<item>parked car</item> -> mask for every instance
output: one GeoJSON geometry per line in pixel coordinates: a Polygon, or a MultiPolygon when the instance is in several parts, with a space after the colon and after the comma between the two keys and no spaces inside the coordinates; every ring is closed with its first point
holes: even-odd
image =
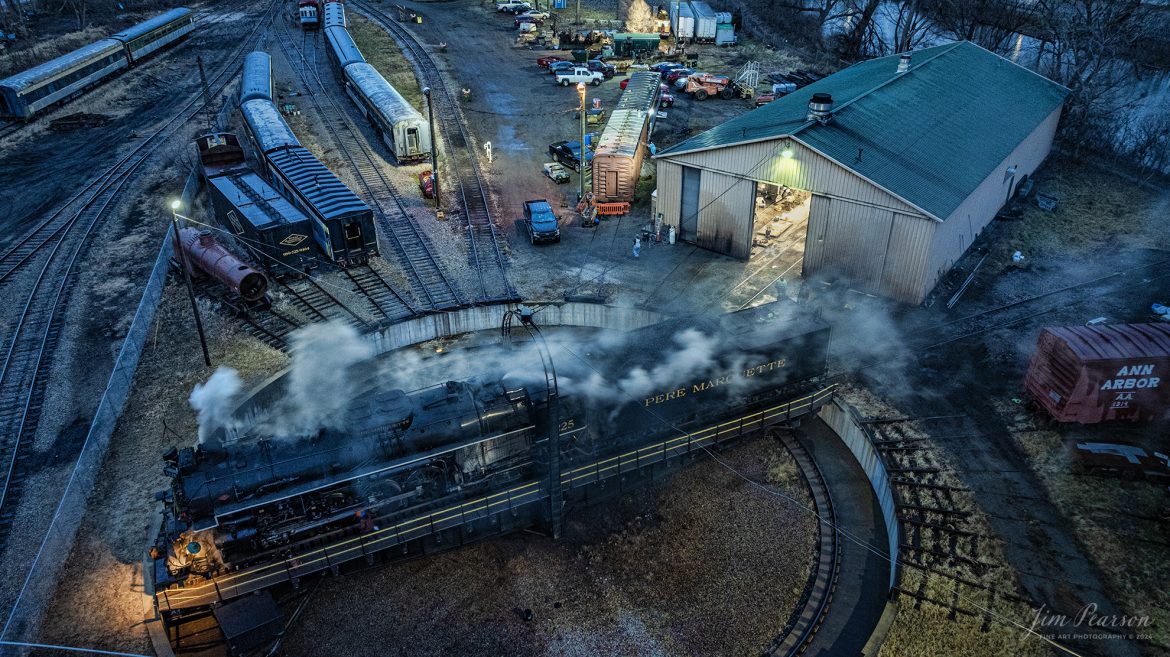
{"type": "Polygon", "coordinates": [[[696,72],[694,69],[684,67],[682,68],[675,68],[668,71],[665,76],[665,81],[669,84],[673,84],[681,77],[686,77],[696,72]]]}
{"type": "Polygon", "coordinates": [[[543,199],[525,201],[523,207],[524,222],[530,232],[530,240],[532,244],[539,242],[560,242],[560,233],[557,218],[548,201],[543,199]]]}
{"type": "Polygon", "coordinates": [[[668,108],[673,107],[674,103],[674,98],[673,94],[664,91],[659,98],[659,108],[668,108]]]}
{"type": "Polygon", "coordinates": [[[542,173],[557,184],[568,183],[570,180],[570,175],[564,166],[557,162],[543,163],[542,173]]]}
{"type": "Polygon", "coordinates": [[[514,23],[514,27],[518,28],[523,25],[527,24],[535,26],[540,24],[542,22],[534,17],[523,14],[515,16],[514,23]]]}
{"type": "Polygon", "coordinates": [[[555,74],[559,71],[571,70],[575,68],[578,64],[572,61],[563,61],[552,62],[549,66],[550,73],[555,74]]]}
{"type": "Polygon", "coordinates": [[[498,12],[516,14],[531,10],[533,8],[527,2],[510,1],[497,3],[496,7],[498,12]]]}
{"type": "MultiPolygon", "coordinates": [[[[557,162],[577,172],[581,172],[580,161],[580,141],[562,141],[550,145],[548,151],[551,157],[557,162]]],[[[590,165],[592,158],[593,152],[586,149],[586,165],[590,165]]]]}
{"type": "Polygon", "coordinates": [[[531,17],[535,19],[539,22],[546,20],[551,16],[548,12],[534,10],[523,11],[519,16],[527,16],[531,17]]]}
{"type": "Polygon", "coordinates": [[[696,72],[692,72],[687,75],[679,76],[670,83],[673,88],[680,91],[685,89],[690,78],[694,76],[702,76],[707,75],[704,73],[696,72]]]}
{"type": "Polygon", "coordinates": [[[537,65],[543,68],[547,68],[552,64],[556,62],[562,62],[567,61],[565,57],[557,55],[546,55],[548,56],[541,57],[536,60],[537,65]]]}
{"type": "Polygon", "coordinates": [[[595,86],[600,85],[604,79],[604,74],[598,71],[593,71],[586,67],[578,65],[573,68],[555,72],[555,83],[564,86],[568,86],[583,83],[595,86]]]}
{"type": "Polygon", "coordinates": [[[675,62],[659,62],[649,66],[648,70],[656,72],[660,74],[670,70],[670,69],[683,67],[682,64],[675,62]]]}
{"type": "Polygon", "coordinates": [[[592,59],[585,63],[591,71],[601,72],[605,78],[612,78],[616,73],[616,67],[599,59],[592,59]]]}

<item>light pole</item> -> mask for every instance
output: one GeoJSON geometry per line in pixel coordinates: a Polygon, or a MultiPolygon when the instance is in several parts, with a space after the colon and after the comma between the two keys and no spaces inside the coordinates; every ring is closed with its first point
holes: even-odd
{"type": "Polygon", "coordinates": [[[443,219],[441,208],[438,171],[437,166],[437,141],[434,128],[434,104],[431,87],[423,87],[422,92],[427,99],[430,140],[431,161],[432,165],[432,185],[438,219],[443,219]]]}
{"type": "Polygon", "coordinates": [[[586,128],[586,85],[578,82],[577,87],[580,97],[581,136],[579,157],[580,177],[580,184],[579,201],[583,201],[585,197],[586,154],[586,146],[585,142],[586,128]]]}
{"type": "Polygon", "coordinates": [[[174,249],[182,270],[191,305],[204,359],[206,366],[210,367],[211,363],[207,346],[201,318],[194,294],[187,261],[186,254],[181,245],[178,220],[179,216],[178,210],[182,204],[179,200],[173,200],[170,205],[172,212],[172,228],[174,235],[174,249]]]}

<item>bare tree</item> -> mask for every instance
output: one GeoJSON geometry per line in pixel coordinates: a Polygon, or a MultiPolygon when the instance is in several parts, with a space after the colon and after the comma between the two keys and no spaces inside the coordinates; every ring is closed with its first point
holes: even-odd
{"type": "Polygon", "coordinates": [[[1037,22],[1042,43],[1038,61],[1039,72],[1071,89],[1061,127],[1062,137],[1075,148],[1097,142],[1103,130],[1114,135],[1120,131],[1124,111],[1133,105],[1127,87],[1132,66],[1128,58],[1135,50],[1135,45],[1145,39],[1150,25],[1148,7],[1140,0],[1037,0],[1037,22]]]}
{"type": "Polygon", "coordinates": [[[831,24],[838,21],[847,20],[856,15],[859,11],[854,0],[798,0],[794,1],[783,1],[772,4],[774,8],[786,10],[791,14],[797,16],[806,16],[812,18],[812,25],[816,31],[816,37],[813,41],[821,48],[825,45],[826,32],[831,24]]]}
{"type": "Polygon", "coordinates": [[[848,16],[845,33],[840,37],[838,49],[840,56],[849,59],[858,59],[867,52],[872,52],[874,36],[876,32],[874,21],[874,16],[884,0],[854,0],[855,11],[848,16]]]}
{"type": "Polygon", "coordinates": [[[85,28],[87,20],[88,4],[88,0],[64,0],[62,9],[68,9],[75,17],[77,21],[77,29],[81,30],[85,28]]]}
{"type": "Polygon", "coordinates": [[[1122,151],[1146,173],[1148,179],[1156,175],[1170,172],[1170,114],[1162,113],[1150,113],[1141,119],[1127,124],[1121,135],[1121,142],[1125,145],[1122,151]]]}
{"type": "Polygon", "coordinates": [[[923,6],[943,32],[957,39],[971,41],[989,50],[1003,54],[1009,50],[1012,40],[1032,23],[1035,11],[1033,3],[1011,0],[924,0],[923,6]]]}

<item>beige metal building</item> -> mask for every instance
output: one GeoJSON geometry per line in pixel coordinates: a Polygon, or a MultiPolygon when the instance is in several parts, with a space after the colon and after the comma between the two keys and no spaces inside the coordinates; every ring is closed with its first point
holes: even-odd
{"type": "Polygon", "coordinates": [[[847,279],[854,288],[911,303],[920,303],[1049,153],[1067,89],[967,41],[862,62],[657,154],[657,211],[682,240],[741,259],[748,259],[760,231],[758,212],[785,187],[810,193],[802,275],[847,279]]]}

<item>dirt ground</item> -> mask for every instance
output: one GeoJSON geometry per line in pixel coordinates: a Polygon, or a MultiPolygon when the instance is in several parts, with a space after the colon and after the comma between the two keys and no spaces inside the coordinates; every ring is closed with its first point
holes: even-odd
{"type": "MultiPolygon", "coordinates": [[[[367,654],[373,645],[393,646],[382,654],[423,655],[743,655],[760,653],[780,630],[801,595],[816,551],[814,519],[779,498],[762,493],[714,461],[705,461],[650,489],[572,518],[560,543],[528,533],[492,541],[422,560],[325,581],[286,642],[289,656],[367,654]],[[534,620],[523,620],[524,609],[532,609],[534,620]]],[[[812,502],[789,454],[777,443],[760,439],[731,449],[724,458],[731,466],[757,481],[765,481],[806,504],[812,502]]]]}

